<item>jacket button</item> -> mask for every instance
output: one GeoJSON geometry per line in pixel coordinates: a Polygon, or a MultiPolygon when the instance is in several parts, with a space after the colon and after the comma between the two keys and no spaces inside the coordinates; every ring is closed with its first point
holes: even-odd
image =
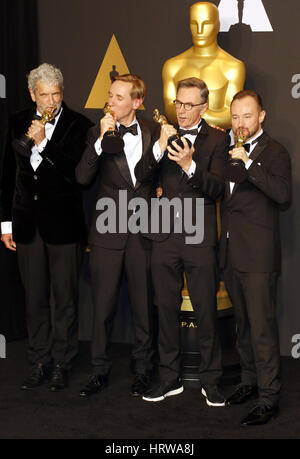
{"type": "Polygon", "coordinates": [[[35,175],[33,176],[34,180],[37,180],[39,178],[37,177],[39,176],[35,175]]]}
{"type": "Polygon", "coordinates": [[[38,199],[38,195],[34,195],[34,200],[37,201],[38,199]]]}

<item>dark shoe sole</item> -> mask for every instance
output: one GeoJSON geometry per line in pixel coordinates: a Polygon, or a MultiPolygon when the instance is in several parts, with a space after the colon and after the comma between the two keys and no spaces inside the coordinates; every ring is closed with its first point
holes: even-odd
{"type": "Polygon", "coordinates": [[[63,385],[65,386],[57,387],[52,386],[48,387],[48,390],[51,392],[58,392],[67,388],[67,385],[63,385]]]}
{"type": "Polygon", "coordinates": [[[270,421],[277,417],[278,413],[277,412],[273,414],[266,420],[261,422],[257,421],[256,421],[249,423],[244,423],[241,421],[240,425],[243,427],[249,427],[261,425],[267,424],[270,421]]]}
{"type": "Polygon", "coordinates": [[[37,388],[42,386],[44,382],[35,386],[27,387],[29,386],[21,386],[20,389],[23,390],[28,391],[33,390],[37,388]]]}
{"type": "Polygon", "coordinates": [[[33,390],[37,388],[42,386],[48,379],[49,381],[49,378],[46,378],[43,380],[38,384],[33,386],[27,386],[23,385],[19,388],[22,390],[33,390]]]}
{"type": "Polygon", "coordinates": [[[80,397],[85,398],[92,397],[90,396],[96,395],[103,391],[107,386],[105,386],[107,385],[103,386],[96,391],[88,393],[83,393],[81,392],[79,393],[80,397]]]}
{"type": "Polygon", "coordinates": [[[231,406],[240,405],[247,402],[249,400],[256,397],[254,396],[257,396],[257,390],[253,392],[247,395],[246,395],[240,400],[234,401],[236,400],[230,401],[231,400],[227,401],[226,399],[226,406],[231,406]]]}

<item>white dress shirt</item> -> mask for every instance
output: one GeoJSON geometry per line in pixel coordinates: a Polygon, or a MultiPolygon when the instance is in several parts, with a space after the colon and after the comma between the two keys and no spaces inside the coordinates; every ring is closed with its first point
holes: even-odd
{"type": "MultiPolygon", "coordinates": [[[[142,157],[142,132],[140,126],[135,117],[131,124],[128,127],[134,124],[137,124],[137,135],[133,135],[130,133],[125,133],[123,137],[124,143],[124,150],[126,157],[131,176],[134,187],[136,183],[136,178],[134,174],[134,170],[137,163],[142,157]]],[[[96,153],[100,156],[102,153],[101,142],[99,138],[98,138],[94,145],[96,153]]],[[[120,124],[121,123],[117,122],[115,127],[119,128],[120,124]]]]}
{"type": "MultiPolygon", "coordinates": [[[[156,141],[153,147],[153,154],[157,162],[158,162],[163,158],[164,152],[161,152],[158,141],[156,141]]],[[[190,167],[188,171],[181,169],[187,174],[188,178],[190,178],[194,175],[196,168],[196,164],[193,159],[190,167]]],[[[185,135],[183,133],[183,136],[190,140],[192,144],[193,145],[197,136],[197,135],[193,135],[189,134],[185,135]]],[[[188,129],[190,130],[194,129],[198,129],[198,135],[199,133],[201,129],[201,124],[200,127],[198,122],[196,125],[188,129]]],[[[179,129],[184,130],[184,127],[179,129]]]]}

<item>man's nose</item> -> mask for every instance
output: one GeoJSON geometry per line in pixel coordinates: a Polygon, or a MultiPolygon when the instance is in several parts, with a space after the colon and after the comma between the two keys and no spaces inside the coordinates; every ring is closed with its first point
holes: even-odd
{"type": "Polygon", "coordinates": [[[51,105],[55,105],[55,100],[53,95],[49,95],[48,100],[48,104],[51,105]]]}

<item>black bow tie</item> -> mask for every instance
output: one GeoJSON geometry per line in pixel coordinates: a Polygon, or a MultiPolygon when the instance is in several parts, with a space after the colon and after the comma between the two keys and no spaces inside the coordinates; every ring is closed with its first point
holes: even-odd
{"type": "MultiPolygon", "coordinates": [[[[61,111],[61,107],[57,114],[55,114],[55,116],[52,120],[47,122],[46,124],[49,124],[47,123],[54,125],[56,121],[56,119],[55,119],[59,114],[61,111]]],[[[40,120],[42,119],[42,116],[35,114],[37,115],[34,115],[33,119],[40,120]]]]}
{"type": "Polygon", "coordinates": [[[251,152],[250,151],[250,146],[254,145],[259,142],[259,141],[261,138],[263,134],[262,134],[254,140],[243,145],[243,146],[247,153],[251,152]]]}
{"type": "Polygon", "coordinates": [[[198,135],[198,128],[193,129],[189,130],[184,129],[180,128],[179,127],[178,132],[179,136],[190,135],[196,135],[194,136],[198,135]]]}
{"type": "Polygon", "coordinates": [[[178,132],[179,136],[189,135],[193,135],[197,136],[199,132],[199,129],[202,123],[202,120],[201,120],[198,125],[197,128],[191,129],[189,130],[182,128],[179,127],[178,132]]]}
{"type": "Polygon", "coordinates": [[[119,132],[122,137],[127,133],[131,133],[133,135],[137,135],[138,133],[137,129],[137,125],[136,123],[132,125],[128,127],[127,127],[121,124],[120,124],[119,128],[119,132]]]}
{"type": "Polygon", "coordinates": [[[243,145],[243,147],[248,154],[250,151],[250,149],[251,143],[247,143],[243,145]]]}

